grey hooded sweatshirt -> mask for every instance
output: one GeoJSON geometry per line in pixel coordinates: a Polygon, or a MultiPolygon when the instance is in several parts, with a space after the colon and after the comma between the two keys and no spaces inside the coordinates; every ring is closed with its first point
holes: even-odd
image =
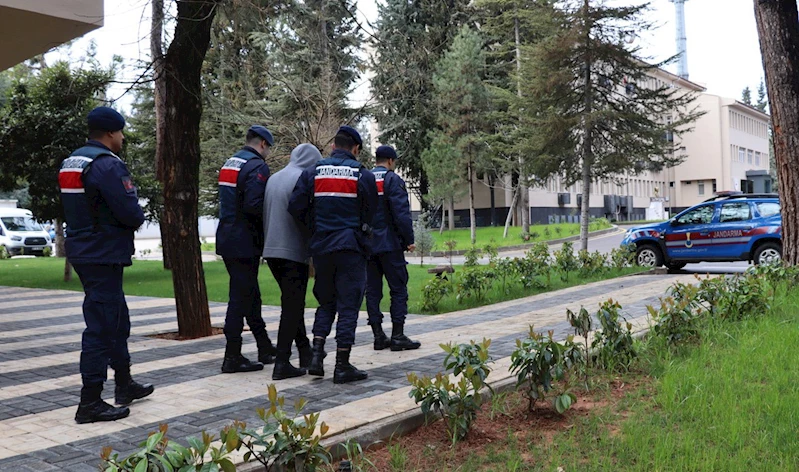
{"type": "Polygon", "coordinates": [[[263,258],[273,258],[284,259],[307,264],[310,256],[308,249],[308,238],[295,220],[288,212],[288,203],[293,190],[299,178],[303,171],[316,165],[322,157],[318,149],[311,144],[301,144],[292,151],[288,166],[271,176],[267,183],[265,191],[264,214],[264,229],[265,241],[263,253],[263,258]]]}

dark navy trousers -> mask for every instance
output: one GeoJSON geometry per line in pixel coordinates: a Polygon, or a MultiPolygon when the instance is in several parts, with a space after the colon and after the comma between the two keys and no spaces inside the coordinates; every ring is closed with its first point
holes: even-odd
{"type": "Polygon", "coordinates": [[[338,312],[338,320],[336,326],[336,340],[338,348],[350,348],[354,343],[356,330],[360,307],[363,301],[366,281],[366,257],[360,253],[347,251],[321,255],[313,257],[315,272],[315,282],[313,292],[319,304],[315,317],[313,332],[314,337],[326,338],[331,332],[333,323],[338,312]]]}
{"type": "Polygon", "coordinates": [[[392,323],[404,324],[408,310],[408,295],[407,286],[409,277],[406,262],[403,251],[393,251],[371,255],[368,261],[367,270],[366,305],[370,324],[382,324],[384,316],[380,309],[380,304],[383,297],[383,277],[389,285],[390,302],[390,312],[392,323]]]}
{"type": "Polygon", "coordinates": [[[123,266],[119,264],[110,265],[78,264],[73,266],[81,281],[85,294],[83,312],[86,325],[82,338],[82,349],[80,359],[80,371],[84,385],[101,385],[107,378],[107,370],[109,365],[116,371],[129,369],[130,359],[127,343],[131,327],[129,312],[123,291],[123,266]]]}
{"type": "Polygon", "coordinates": [[[241,342],[245,318],[251,331],[256,338],[266,334],[266,326],[261,314],[262,304],[260,289],[258,282],[258,274],[260,263],[260,257],[244,258],[231,258],[223,257],[224,262],[230,277],[229,292],[229,300],[224,327],[224,332],[227,340],[241,342]]]}

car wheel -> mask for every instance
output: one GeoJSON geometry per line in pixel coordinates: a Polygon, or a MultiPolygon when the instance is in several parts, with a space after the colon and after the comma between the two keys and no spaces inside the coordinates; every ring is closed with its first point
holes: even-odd
{"type": "Polygon", "coordinates": [[[667,264],[667,268],[671,271],[678,271],[682,269],[686,266],[687,263],[676,263],[672,262],[674,263],[669,263],[667,264]]]}
{"type": "Polygon", "coordinates": [[[771,242],[760,245],[755,252],[754,259],[754,263],[757,265],[764,265],[778,263],[782,260],[782,249],[780,244],[771,242]]]}
{"type": "Polygon", "coordinates": [[[636,261],[639,266],[643,267],[652,268],[663,266],[663,257],[660,249],[652,245],[642,245],[637,248],[636,255],[636,261]]]}

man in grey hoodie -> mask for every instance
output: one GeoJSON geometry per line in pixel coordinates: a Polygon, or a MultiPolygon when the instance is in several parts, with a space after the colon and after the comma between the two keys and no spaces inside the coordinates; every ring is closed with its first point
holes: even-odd
{"type": "Polygon", "coordinates": [[[263,253],[271,271],[281,290],[281,314],[277,345],[277,355],[272,377],[275,381],[305,375],[312,355],[309,341],[307,337],[304,319],[305,299],[309,275],[309,251],[308,244],[310,236],[305,228],[298,224],[287,209],[290,197],[298,179],[304,170],[315,167],[317,163],[322,157],[318,149],[310,144],[301,144],[292,151],[289,165],[272,176],[267,183],[265,193],[264,216],[264,229],[265,241],[263,253]],[[300,368],[294,367],[289,361],[291,353],[291,343],[295,340],[299,352],[300,368]]]}

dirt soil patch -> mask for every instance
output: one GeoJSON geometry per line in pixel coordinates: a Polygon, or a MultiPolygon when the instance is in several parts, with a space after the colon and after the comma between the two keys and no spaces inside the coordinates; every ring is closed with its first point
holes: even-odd
{"type": "MultiPolygon", "coordinates": [[[[505,411],[500,412],[490,399],[484,404],[467,438],[453,446],[448,438],[444,423],[440,420],[422,427],[407,435],[373,447],[365,455],[376,466],[373,470],[390,472],[396,470],[391,464],[392,454],[391,449],[403,449],[407,458],[406,471],[458,470],[470,453],[486,457],[490,449],[507,444],[511,434],[522,444],[535,443],[543,445],[551,444],[556,435],[573,427],[580,418],[611,410],[621,422],[626,416],[625,399],[630,392],[638,391],[650,383],[647,378],[621,380],[615,379],[595,391],[575,390],[578,402],[563,415],[558,414],[550,402],[539,402],[532,412],[528,411],[528,400],[522,393],[516,392],[509,393],[500,404],[505,411]]],[[[606,424],[611,434],[619,433],[619,424],[606,424]]],[[[521,450],[521,456],[526,461],[532,463],[534,459],[521,450]]]]}
{"type": "MultiPolygon", "coordinates": [[[[179,336],[178,332],[170,332],[166,333],[163,333],[148,335],[145,337],[168,340],[174,340],[181,341],[188,340],[194,338],[187,338],[179,336]]],[[[212,335],[219,335],[224,334],[223,328],[217,327],[212,327],[212,335]]]]}

